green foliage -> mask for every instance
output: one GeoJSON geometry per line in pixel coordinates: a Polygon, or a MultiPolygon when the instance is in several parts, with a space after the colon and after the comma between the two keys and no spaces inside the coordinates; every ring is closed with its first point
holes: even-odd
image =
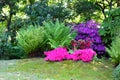
{"type": "Polygon", "coordinates": [[[66,19],[68,19],[72,16],[70,14],[71,10],[62,6],[64,5],[61,3],[57,3],[59,4],[53,5],[51,7],[51,14],[50,15],[52,16],[52,20],[56,19],[55,20],[57,19],[62,22],[63,21],[66,19]]]}
{"type": "Polygon", "coordinates": [[[24,52],[19,46],[11,44],[10,40],[7,40],[6,36],[7,38],[7,33],[6,35],[5,31],[3,31],[1,36],[0,37],[0,59],[18,59],[27,57],[25,53],[24,55],[24,52]]]}
{"type": "Polygon", "coordinates": [[[0,23],[0,59],[8,59],[8,56],[6,55],[7,53],[6,54],[7,48],[7,34],[5,32],[5,28],[6,30],[5,25],[4,23],[0,23]]]}
{"type": "Polygon", "coordinates": [[[29,0],[30,4],[33,4],[35,1],[36,0],[29,0]]]}
{"type": "Polygon", "coordinates": [[[44,32],[43,28],[39,27],[41,26],[36,25],[32,26],[34,25],[29,25],[28,28],[25,29],[25,28],[20,29],[18,32],[17,38],[18,42],[18,46],[20,46],[24,51],[24,52],[28,54],[34,51],[40,47],[44,39],[44,35],[43,30],[44,32]]]}
{"type": "Polygon", "coordinates": [[[33,4],[30,5],[26,7],[25,12],[29,17],[30,22],[35,23],[39,23],[41,26],[45,20],[46,21],[50,20],[55,21],[57,19],[61,20],[59,21],[64,21],[66,19],[70,18],[70,11],[71,13],[70,9],[64,7],[63,4],[64,3],[58,3],[49,5],[48,2],[49,4],[49,0],[40,0],[42,1],[38,1],[33,4]]]}
{"type": "Polygon", "coordinates": [[[103,21],[102,26],[103,28],[100,29],[100,33],[103,39],[104,43],[108,46],[117,35],[118,37],[118,35],[120,31],[120,8],[119,7],[114,9],[113,8],[110,12],[106,13],[108,14],[108,17],[103,21]]]}
{"type": "Polygon", "coordinates": [[[18,45],[13,45],[10,43],[8,43],[7,48],[7,55],[9,59],[20,59],[28,57],[27,56],[21,47],[17,46],[18,45]]]}
{"type": "Polygon", "coordinates": [[[120,63],[115,69],[113,72],[113,80],[120,80],[120,63]]]}
{"type": "Polygon", "coordinates": [[[49,11],[49,7],[47,3],[48,3],[48,0],[43,0],[45,1],[40,1],[36,2],[33,4],[28,5],[25,10],[25,12],[30,18],[30,22],[35,23],[39,23],[41,25],[43,21],[47,20],[48,18],[49,20],[49,15],[48,17],[49,11]]]}
{"type": "Polygon", "coordinates": [[[95,11],[100,10],[95,4],[95,2],[93,2],[86,0],[80,0],[76,1],[76,3],[74,4],[74,8],[77,14],[79,14],[85,17],[86,20],[90,20],[92,17],[93,16],[97,16],[99,15],[95,15],[94,12],[97,12],[95,11]]]}
{"type": "Polygon", "coordinates": [[[64,23],[61,23],[57,20],[55,23],[55,24],[50,21],[51,22],[47,22],[44,24],[45,30],[45,34],[47,38],[48,42],[48,43],[51,47],[52,48],[56,48],[60,46],[64,47],[68,47],[66,46],[70,45],[71,40],[74,39],[75,35],[76,37],[76,33],[72,31],[71,33],[71,28],[64,25],[64,23]]]}
{"type": "Polygon", "coordinates": [[[111,48],[106,48],[107,51],[111,58],[112,62],[116,65],[118,65],[120,62],[120,38],[118,37],[116,38],[115,39],[112,43],[110,47],[111,48]]]}
{"type": "Polygon", "coordinates": [[[3,32],[1,36],[0,37],[0,59],[4,58],[4,59],[9,57],[5,55],[8,53],[6,53],[7,51],[7,40],[6,39],[7,35],[3,32]]]}
{"type": "Polygon", "coordinates": [[[5,31],[5,27],[3,26],[1,26],[2,24],[0,22],[0,35],[1,37],[2,35],[5,31]]]}
{"type": "Polygon", "coordinates": [[[79,15],[81,13],[85,13],[88,12],[86,13],[94,12],[97,8],[94,3],[95,2],[91,2],[87,0],[80,0],[76,2],[74,8],[75,6],[76,11],[79,15]]]}
{"type": "Polygon", "coordinates": [[[12,46],[12,45],[16,45],[16,31],[15,26],[11,26],[12,19],[13,15],[15,15],[17,13],[18,9],[18,5],[16,4],[21,0],[0,0],[0,19],[1,17],[0,22],[4,23],[6,20],[6,27],[5,25],[6,29],[6,32],[5,30],[0,39],[0,58],[5,58],[3,57],[8,58],[9,58],[10,53],[8,47],[9,49],[9,46],[13,47],[12,46]],[[8,9],[8,14],[3,11],[3,7],[4,8],[7,7],[8,9]],[[9,44],[10,42],[10,45],[9,44]]]}

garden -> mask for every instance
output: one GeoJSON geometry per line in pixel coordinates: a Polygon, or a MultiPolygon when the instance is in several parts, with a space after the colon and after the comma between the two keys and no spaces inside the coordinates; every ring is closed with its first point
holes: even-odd
{"type": "Polygon", "coordinates": [[[120,80],[120,33],[119,35],[120,29],[120,0],[0,0],[0,80],[120,80]]]}

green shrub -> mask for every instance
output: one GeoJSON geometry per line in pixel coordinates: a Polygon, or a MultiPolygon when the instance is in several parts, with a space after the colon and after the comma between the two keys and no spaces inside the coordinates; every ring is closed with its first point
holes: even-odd
{"type": "Polygon", "coordinates": [[[71,28],[64,25],[64,23],[61,23],[57,20],[55,23],[55,24],[51,22],[51,21],[44,24],[45,31],[45,35],[47,38],[47,40],[48,44],[52,47],[50,48],[56,48],[60,46],[65,47],[69,46],[72,39],[74,39],[74,38],[76,35],[76,33],[72,31],[71,32],[71,28]]]}
{"type": "MultiPolygon", "coordinates": [[[[74,5],[74,9],[78,16],[79,14],[83,16],[80,16],[85,20],[90,20],[94,17],[92,16],[100,17],[97,13],[97,15],[93,13],[96,12],[100,9],[94,4],[96,3],[89,1],[91,0],[87,1],[89,0],[77,0],[74,5]]],[[[81,18],[80,17],[80,19],[81,19],[81,18]]]]}
{"type": "Polygon", "coordinates": [[[120,63],[115,69],[113,72],[113,80],[120,80],[120,63]]]}
{"type": "Polygon", "coordinates": [[[29,21],[32,23],[40,23],[38,24],[43,25],[44,20],[45,21],[50,21],[48,20],[56,21],[54,20],[59,19],[61,21],[65,21],[65,20],[70,18],[72,13],[72,12],[73,11],[68,8],[64,7],[64,0],[61,0],[61,3],[59,3],[59,1],[55,3],[50,3],[49,1],[51,0],[39,0],[37,1],[31,5],[31,4],[26,7],[25,10],[26,15],[29,16],[29,21]]]}
{"type": "Polygon", "coordinates": [[[115,39],[111,44],[110,48],[106,48],[107,51],[111,58],[112,62],[114,62],[115,65],[118,65],[120,62],[120,38],[118,37],[115,38],[115,39]]]}
{"type": "Polygon", "coordinates": [[[6,55],[6,51],[7,47],[6,49],[7,43],[6,39],[6,35],[3,31],[3,33],[1,33],[0,38],[0,59],[4,59],[8,57],[9,56],[4,56],[6,55]]]}
{"type": "Polygon", "coordinates": [[[22,50],[24,49],[20,49],[22,48],[16,45],[13,45],[9,43],[8,42],[7,51],[7,55],[9,59],[19,59],[26,58],[27,57],[27,53],[26,55],[24,51],[22,50]]]}
{"type": "Polygon", "coordinates": [[[116,36],[118,36],[118,35],[120,31],[120,7],[116,8],[115,8],[111,10],[108,12],[107,11],[107,15],[108,17],[103,20],[102,27],[104,28],[100,28],[99,33],[100,31],[100,35],[102,36],[102,39],[104,43],[107,47],[109,46],[116,36]]]}
{"type": "Polygon", "coordinates": [[[5,27],[1,26],[0,27],[0,35],[1,37],[4,31],[5,31],[5,27]]]}
{"type": "Polygon", "coordinates": [[[44,32],[43,28],[39,27],[41,26],[34,25],[36,26],[31,25],[29,26],[27,27],[29,28],[23,28],[18,31],[17,39],[18,41],[18,46],[20,46],[25,52],[26,53],[28,54],[34,51],[40,47],[41,45],[42,47],[42,43],[44,39],[44,35],[43,30],[44,32]]]}
{"type": "Polygon", "coordinates": [[[0,22],[0,59],[4,59],[5,55],[5,50],[7,49],[6,46],[6,41],[7,43],[6,38],[5,29],[7,28],[3,27],[6,25],[0,22]]]}
{"type": "Polygon", "coordinates": [[[7,33],[5,31],[5,27],[2,27],[1,25],[0,32],[0,59],[18,59],[27,57],[23,50],[22,51],[21,47],[17,46],[17,44],[14,44],[14,45],[10,42],[11,41],[6,39],[7,37],[7,33]]]}

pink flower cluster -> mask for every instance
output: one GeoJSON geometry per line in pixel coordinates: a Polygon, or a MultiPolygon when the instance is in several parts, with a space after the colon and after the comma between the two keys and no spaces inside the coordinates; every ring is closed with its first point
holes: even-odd
{"type": "Polygon", "coordinates": [[[91,49],[87,49],[79,50],[74,51],[72,54],[69,54],[66,48],[59,47],[55,49],[47,52],[44,52],[44,53],[46,56],[45,60],[48,61],[57,61],[68,60],[72,60],[76,61],[81,60],[85,62],[90,62],[92,60],[96,53],[91,49]]]}
{"type": "Polygon", "coordinates": [[[81,49],[83,50],[78,50],[74,51],[74,53],[72,55],[72,60],[77,61],[78,60],[82,60],[84,62],[90,62],[93,58],[95,56],[96,52],[95,52],[91,49],[81,49]]]}
{"type": "Polygon", "coordinates": [[[55,49],[47,52],[44,52],[44,53],[47,57],[46,56],[45,60],[54,61],[61,61],[65,59],[69,59],[69,54],[67,50],[66,49],[66,48],[59,47],[55,49]]]}

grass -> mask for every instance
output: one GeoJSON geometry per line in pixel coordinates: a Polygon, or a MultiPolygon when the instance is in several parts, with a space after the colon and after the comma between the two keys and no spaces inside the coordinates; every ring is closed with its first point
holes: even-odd
{"type": "MultiPolygon", "coordinates": [[[[30,59],[26,59],[20,60],[16,60],[16,63],[13,65],[8,66],[7,70],[2,71],[0,75],[3,77],[7,75],[9,77],[8,80],[10,80],[11,77],[11,80],[18,80],[18,77],[16,77],[18,74],[19,76],[19,80],[112,80],[112,76],[111,75],[114,68],[113,67],[109,60],[99,61],[95,61],[95,60],[89,63],[84,63],[81,61],[77,61],[77,62],[68,60],[70,61],[56,62],[48,62],[43,60],[43,58],[34,58],[30,59]],[[6,71],[7,73],[7,74],[5,73],[6,71]],[[11,75],[12,73],[13,75],[11,75]],[[16,75],[15,77],[15,73],[16,75]]],[[[0,80],[2,80],[1,78],[0,76],[0,80]]],[[[6,78],[5,80],[7,80],[6,78]]],[[[9,63],[10,65],[10,62],[9,63]]]]}

